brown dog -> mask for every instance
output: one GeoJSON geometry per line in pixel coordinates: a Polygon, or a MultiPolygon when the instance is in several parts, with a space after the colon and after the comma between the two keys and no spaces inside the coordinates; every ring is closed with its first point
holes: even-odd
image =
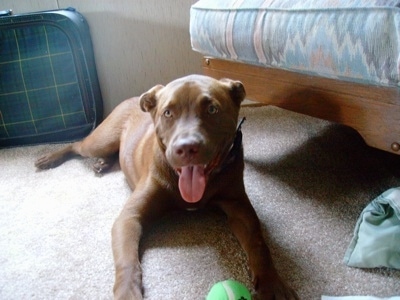
{"type": "Polygon", "coordinates": [[[239,82],[226,79],[220,81],[204,76],[195,75],[175,80],[165,86],[157,85],[141,96],[124,101],[83,141],[74,143],[61,150],[39,158],[36,163],[37,167],[43,169],[57,166],[73,155],[99,158],[94,167],[97,172],[102,172],[109,168],[118,152],[121,167],[133,192],[115,223],[112,232],[112,244],[115,266],[115,276],[114,295],[116,299],[142,299],[141,276],[138,248],[142,233],[153,222],[169,211],[180,209],[195,209],[211,206],[219,207],[227,215],[229,224],[247,255],[254,285],[260,299],[298,299],[295,293],[282,282],[274,268],[268,248],[264,242],[258,218],[246,194],[243,181],[243,170],[244,166],[240,127],[237,130],[237,122],[240,105],[245,96],[243,85],[239,82]],[[150,112],[151,117],[143,112],[150,112]]]}

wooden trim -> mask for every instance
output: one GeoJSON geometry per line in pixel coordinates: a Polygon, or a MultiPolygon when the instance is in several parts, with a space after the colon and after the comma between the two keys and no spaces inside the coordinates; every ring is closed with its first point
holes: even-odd
{"type": "Polygon", "coordinates": [[[319,118],[343,124],[351,127],[358,131],[368,145],[400,155],[400,95],[398,87],[384,87],[362,84],[307,75],[279,69],[267,68],[230,61],[205,57],[203,61],[203,74],[216,78],[221,78],[225,77],[242,81],[245,87],[248,99],[266,104],[273,105],[286,109],[319,118]]]}

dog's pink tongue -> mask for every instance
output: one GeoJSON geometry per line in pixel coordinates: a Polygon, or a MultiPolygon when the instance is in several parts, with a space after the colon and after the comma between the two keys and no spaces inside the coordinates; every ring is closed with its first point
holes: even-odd
{"type": "Polygon", "coordinates": [[[204,173],[204,166],[196,166],[181,167],[181,173],[179,179],[179,187],[181,195],[185,201],[192,203],[198,202],[202,197],[205,189],[206,183],[206,179],[204,173]]]}

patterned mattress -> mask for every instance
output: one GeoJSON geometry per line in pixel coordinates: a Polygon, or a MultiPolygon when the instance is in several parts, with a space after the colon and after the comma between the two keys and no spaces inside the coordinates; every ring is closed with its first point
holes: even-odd
{"type": "Polygon", "coordinates": [[[400,0],[218,0],[200,0],[191,7],[190,30],[192,48],[204,55],[258,65],[278,68],[332,78],[386,86],[400,86],[400,0]]]}

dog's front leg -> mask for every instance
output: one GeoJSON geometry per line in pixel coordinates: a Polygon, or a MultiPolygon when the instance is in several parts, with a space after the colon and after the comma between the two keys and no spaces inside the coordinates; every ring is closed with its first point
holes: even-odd
{"type": "Polygon", "coordinates": [[[136,188],[113,225],[112,234],[112,246],[114,259],[115,269],[114,299],[129,299],[136,300],[143,299],[142,290],[142,273],[139,258],[139,245],[143,230],[149,225],[153,219],[159,217],[163,211],[162,206],[162,202],[154,204],[160,195],[145,189],[136,188]]]}
{"type": "Polygon", "coordinates": [[[139,259],[139,243],[142,233],[142,226],[139,212],[135,212],[136,209],[127,207],[130,202],[134,201],[133,194],[115,222],[112,231],[112,246],[114,259],[115,269],[114,298],[117,299],[133,299],[137,300],[142,299],[142,274],[139,259]]]}
{"type": "Polygon", "coordinates": [[[259,220],[246,194],[241,197],[220,202],[220,206],[226,214],[228,218],[229,225],[247,255],[249,266],[252,276],[252,280],[257,293],[258,299],[263,300],[275,299],[290,300],[299,299],[295,292],[281,280],[273,264],[270,252],[263,238],[259,220]]]}

